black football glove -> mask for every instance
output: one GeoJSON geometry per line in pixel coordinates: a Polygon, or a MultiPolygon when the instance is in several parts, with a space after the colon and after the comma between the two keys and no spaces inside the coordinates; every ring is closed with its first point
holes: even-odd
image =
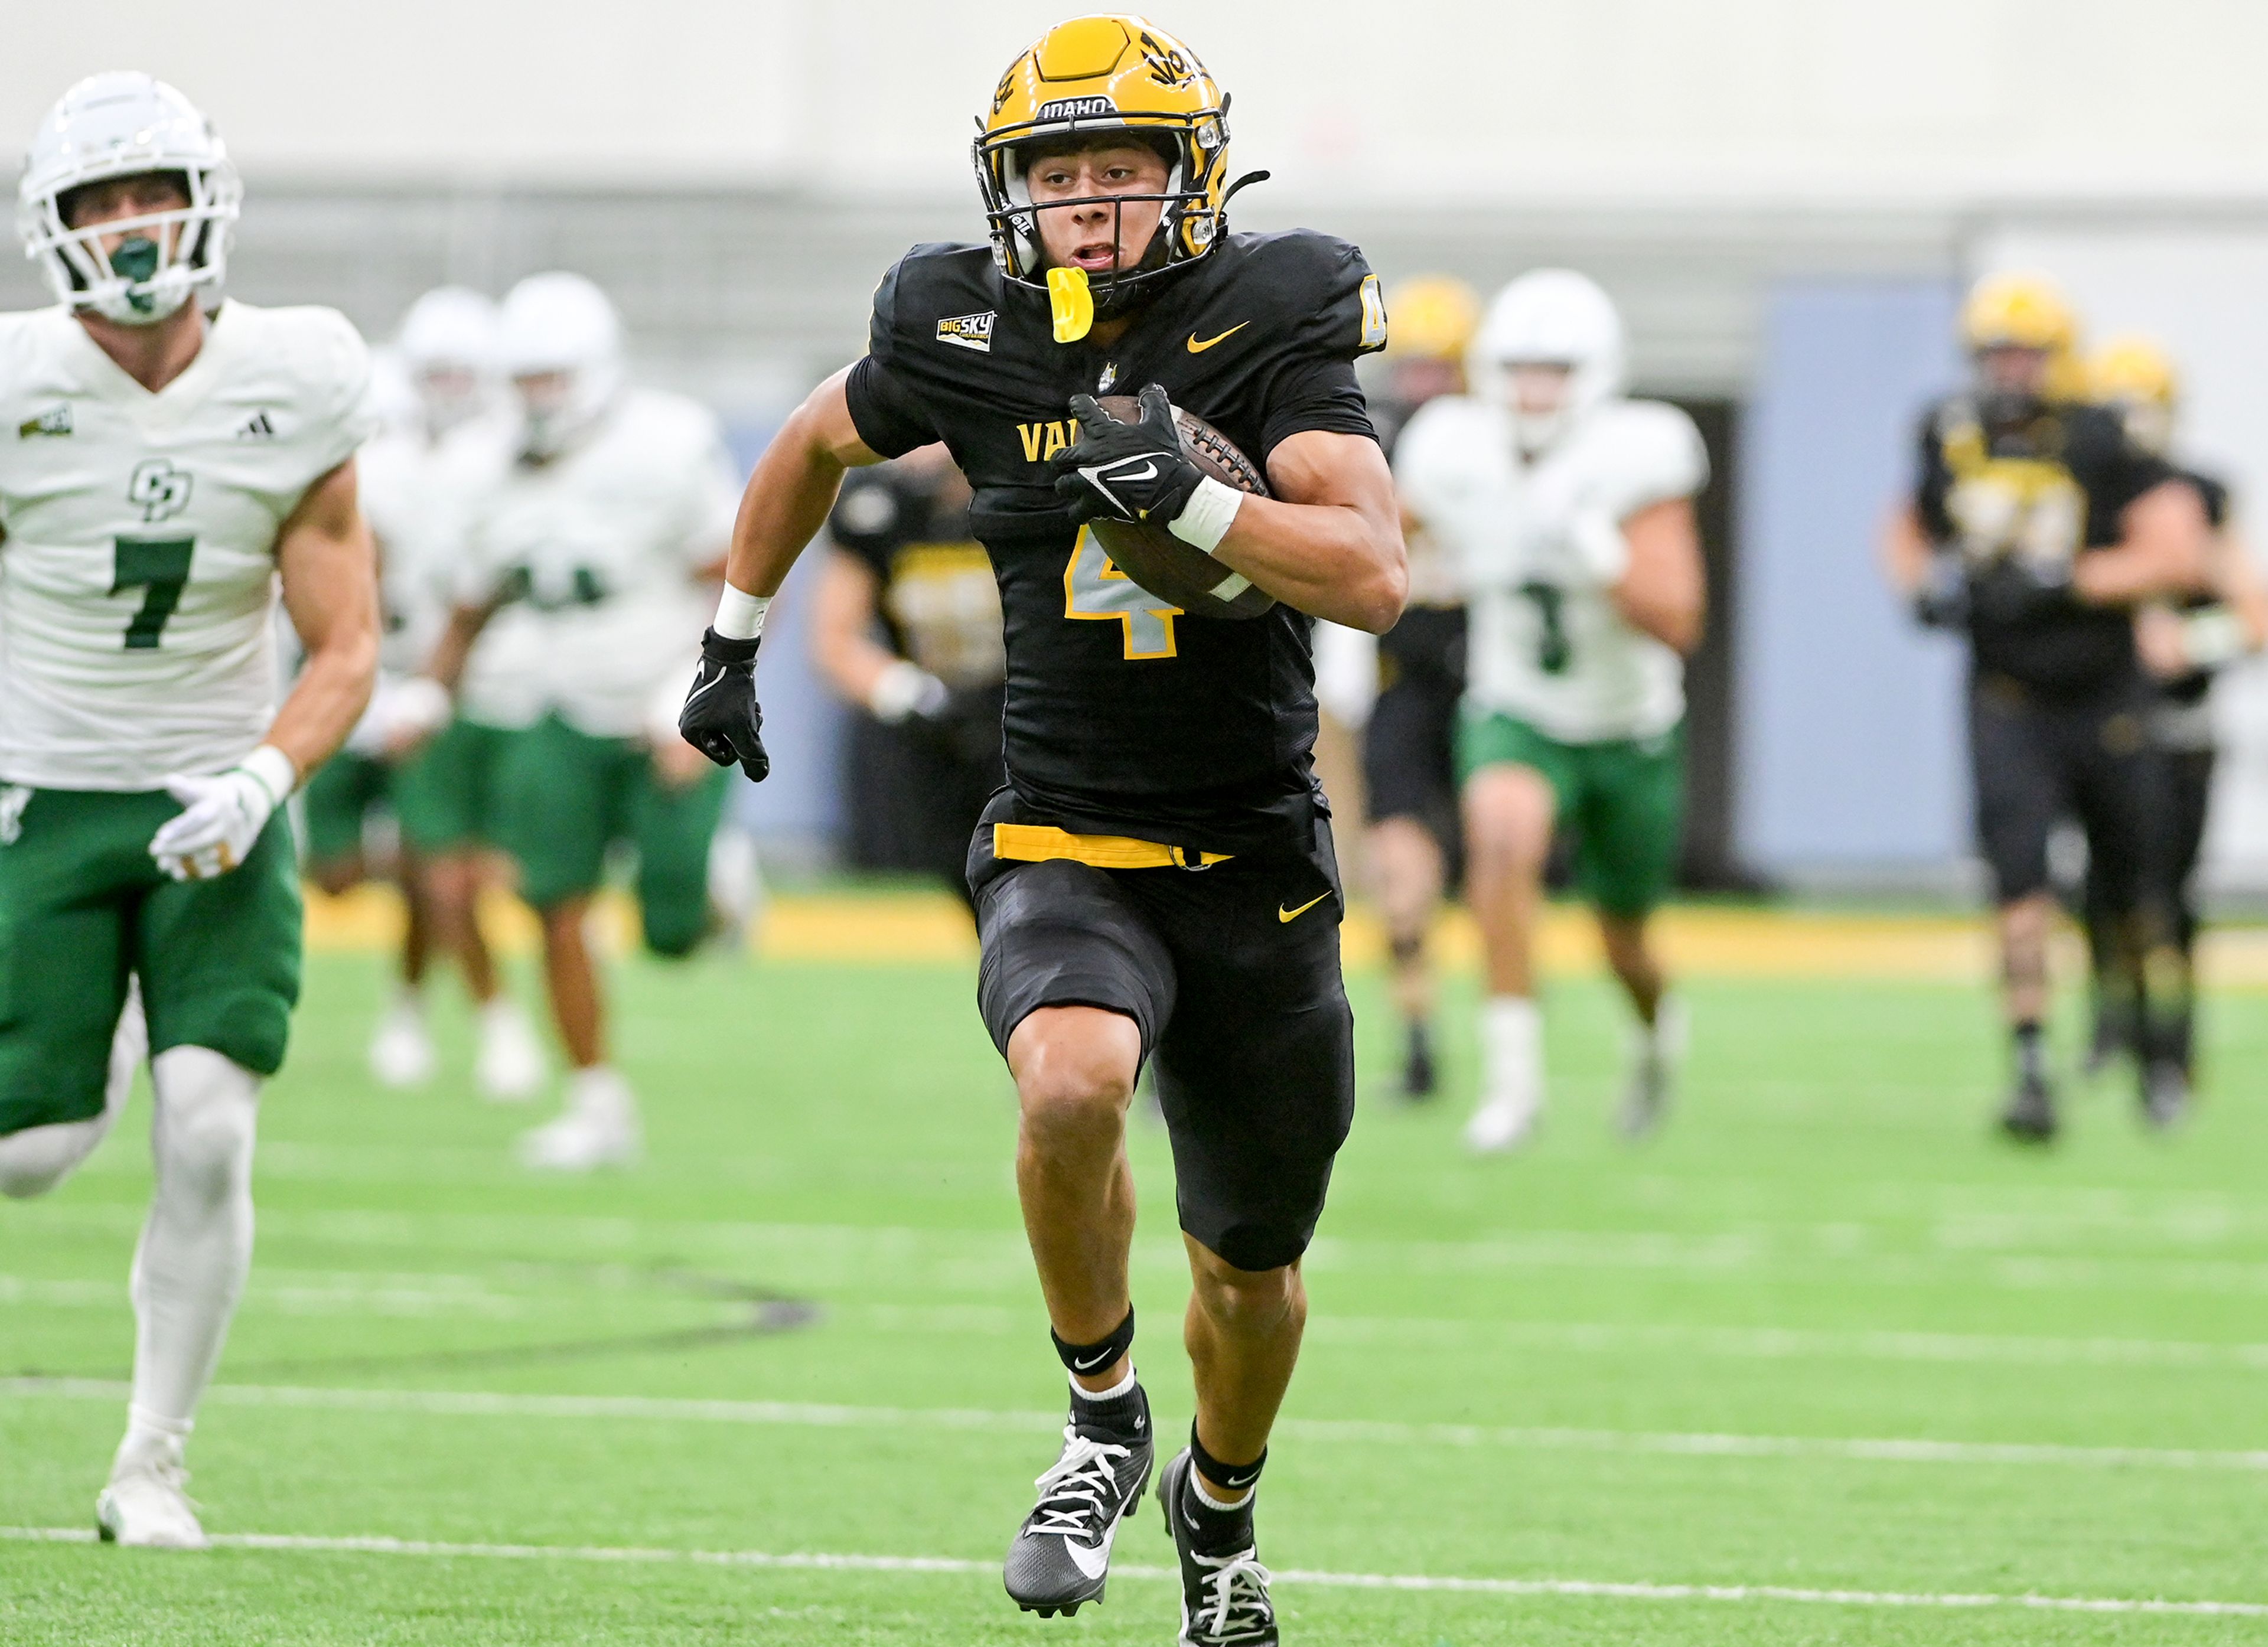
{"type": "Polygon", "coordinates": [[[1104,411],[1090,394],[1073,395],[1068,405],[1083,429],[1080,438],[1054,460],[1055,489],[1079,522],[1108,518],[1128,522],[1151,521],[1168,528],[1189,502],[1204,476],[1183,449],[1167,393],[1155,382],[1140,391],[1141,417],[1139,423],[1123,423],[1104,411]]]}
{"type": "Polygon", "coordinates": [[[770,761],[761,738],[762,716],[753,684],[758,640],[721,637],[712,628],[704,632],[702,657],[678,723],[681,736],[716,764],[728,767],[737,761],[751,782],[761,782],[769,775],[770,761]]]}

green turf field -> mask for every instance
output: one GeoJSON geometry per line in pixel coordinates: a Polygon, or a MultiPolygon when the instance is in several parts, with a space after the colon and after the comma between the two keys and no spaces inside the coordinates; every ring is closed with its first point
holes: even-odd
{"type": "MultiPolygon", "coordinates": [[[[1366,1095],[1310,1269],[1314,1320],[1262,1498],[1260,1526],[1290,1643],[2210,1643],[2268,1641],[2268,1120],[2257,1103],[2268,1006],[2257,993],[2216,998],[2208,1021],[2213,1099],[2179,1138],[2141,1136],[2123,1085],[2074,1101],[2070,1140],[2051,1156],[2016,1155],[1985,1135],[1999,1068],[1984,994],[1947,986],[1699,982],[1688,1099],[1667,1136],[1635,1153],[1609,1136],[1619,1026],[1603,987],[1576,981],[1551,994],[1554,1111],[1530,1154],[1475,1164],[1454,1148],[1470,1078],[1460,1033],[1447,1099],[1417,1111],[1366,1095]]],[[[635,1175],[544,1182],[510,1166],[505,1145],[531,1114],[477,1104],[460,1078],[407,1097],[374,1088],[361,1054],[384,978],[374,957],[317,960],[292,1061],[269,1099],[260,1165],[260,1255],[227,1360],[189,1456],[216,1553],[120,1552],[81,1541],[121,1421],[131,1334],[122,1283],[144,1194],[146,1107],[57,1195],[0,1216],[0,1642],[43,1643],[1167,1643],[1174,1635],[1171,1548],[1150,1507],[1123,1536],[1108,1603],[1067,1621],[1023,1618],[1001,1595],[997,1561],[1055,1448],[1063,1399],[1012,1196],[1010,1087],[975,1017],[964,967],[708,963],[621,967],[622,1062],[648,1099],[651,1163],[635,1175]]],[[[1190,1409],[1176,1323],[1184,1292],[1163,1137],[1138,1136],[1139,1359],[1166,1437],[1190,1409]]],[[[1368,1072],[1381,1083],[1392,1055],[1376,979],[1357,980],[1368,1072]]]]}

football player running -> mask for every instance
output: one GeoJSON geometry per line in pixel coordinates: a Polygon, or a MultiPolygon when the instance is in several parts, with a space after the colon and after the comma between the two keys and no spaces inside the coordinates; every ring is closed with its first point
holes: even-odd
{"type": "Polygon", "coordinates": [[[1430,402],[1403,434],[1395,469],[1407,510],[1452,548],[1463,570],[1469,606],[1468,682],[1458,734],[1469,898],[1483,936],[1486,969],[1481,1097],[1465,1140],[1481,1152],[1513,1149],[1531,1134],[1543,1106],[1545,1063],[1534,956],[1545,865],[1556,829],[1574,834],[1581,884],[1595,911],[1607,957],[1637,1016],[1620,1125],[1633,1137],[1656,1126],[1669,1099],[1686,1026],[1648,937],[1649,916],[1671,886],[1683,816],[1683,659],[1702,638],[1705,587],[1692,497],[1707,481],[1706,456],[1692,422],[1672,406],[1624,398],[1624,331],[1613,304],[1594,282],[1572,271],[1543,268],[1514,280],[1489,305],[1467,364],[1471,393],[1430,402]]]}
{"type": "MultiPolygon", "coordinates": [[[[2175,903],[2177,945],[2191,984],[2181,995],[2194,1012],[2194,951],[2200,922],[2194,885],[2205,835],[2217,748],[2211,692],[2219,672],[2268,643],[2268,592],[2250,555],[2230,529],[2228,492],[2222,482],[2186,467],[2183,472],[2198,493],[2214,535],[2207,549],[2208,587],[2177,603],[2147,603],[2136,613],[2138,651],[2161,695],[2149,721],[2149,735],[2164,764],[2159,816],[2175,903]]],[[[2118,415],[2131,440],[2143,451],[2167,457],[2173,444],[2181,405],[2172,359],[2151,339],[2130,335],[2106,342],[2088,362],[2090,398],[2118,415]]],[[[2135,1047],[2138,1006],[2124,964],[2110,874],[2090,861],[2083,902],[2094,978],[2095,1018],[2088,1062],[2096,1070],[2135,1047]]],[[[2184,1017],[2172,1034],[2171,1056],[2193,1080],[2195,1026],[2184,1017]]]]}
{"type": "Polygon", "coordinates": [[[249,1268],[253,1225],[250,1179],[259,1087],[282,1063],[301,971],[301,907],[285,800],[354,726],[372,691],[379,643],[373,552],[357,504],[354,452],[369,431],[367,354],[352,327],[328,308],[263,309],[218,298],[241,187],[213,128],[179,92],[141,73],[107,73],[74,85],[36,130],[18,196],[19,229],[56,305],[0,318],[0,1195],[38,1195],[85,1161],[115,1118],[146,1043],[155,1092],[154,1190],[129,1283],[137,1328],[128,1429],[97,1506],[101,1536],[127,1544],[202,1548],[207,1540],[186,1492],[183,1450],[249,1268]],[[278,590],[307,659],[282,708],[272,623],[278,590]]]}
{"type": "MultiPolygon", "coordinates": [[[[1404,518],[1411,599],[1402,620],[1383,637],[1334,625],[1319,626],[1315,641],[1319,697],[1343,724],[1361,728],[1369,866],[1392,959],[1394,998],[1404,1023],[1402,1095],[1415,1101],[1432,1097],[1440,1080],[1432,1026],[1436,993],[1426,947],[1432,925],[1462,857],[1454,749],[1458,707],[1465,685],[1466,619],[1460,570],[1452,555],[1417,520],[1404,518]]],[[[1464,359],[1480,315],[1477,298],[1465,283],[1448,276],[1426,276],[1403,282],[1388,294],[1393,325],[1386,395],[1371,401],[1383,447],[1391,458],[1400,433],[1424,404],[1464,389],[1464,359]]]]}
{"type": "MultiPolygon", "coordinates": [[[[496,390],[496,305],[465,288],[438,287],[413,303],[398,333],[393,357],[403,378],[399,405],[357,458],[363,504],[379,548],[383,634],[380,678],[370,708],[342,749],[309,783],[304,800],[309,876],[334,894],[366,879],[363,847],[366,816],[374,809],[391,810],[399,838],[394,870],[407,910],[399,985],[370,1043],[372,1070],[386,1085],[413,1086],[431,1078],[437,1060],[424,1011],[424,983],[434,952],[456,959],[479,1012],[475,1082],[487,1096],[505,1100],[531,1096],[544,1077],[543,1055],[527,1016],[502,989],[474,907],[483,879],[482,729],[453,719],[449,695],[422,672],[452,611],[471,484],[504,436],[496,390]]],[[[507,625],[483,636],[473,672],[495,669],[497,643],[511,643],[507,625]]]]}
{"type": "Polygon", "coordinates": [[[539,660],[520,718],[497,757],[495,824],[498,842],[519,866],[520,894],[540,915],[549,998],[571,1067],[563,1114],[521,1140],[522,1159],[534,1167],[579,1172],[635,1160],[643,1139],[634,1094],[610,1059],[603,989],[585,925],[612,847],[634,848],[644,945],[657,955],[682,958],[711,933],[710,861],[725,798],[725,781],[674,732],[687,633],[705,602],[700,585],[719,577],[740,488],[715,415],[689,399],[626,384],[619,320],[610,300],[579,275],[530,276],[504,298],[499,350],[521,410],[513,453],[476,491],[457,607],[433,659],[433,676],[453,687],[491,621],[526,621],[539,660]]]}
{"type": "Polygon", "coordinates": [[[2137,448],[2113,414],[2077,400],[2076,319],[2053,285],[2036,277],[2003,274],[1980,280],[1965,302],[1960,325],[1975,367],[1972,385],[1933,404],[1922,417],[1915,492],[1891,517],[1882,542],[1886,572],[1923,623],[1964,629],[1970,643],[1969,726],[1980,847],[1992,873],[2014,1080],[2000,1127],[2019,1142],[2047,1142],[2059,1125],[2043,1033],[2049,998],[2047,946],[2055,912],[2047,843],[2059,817],[2077,813],[2120,934],[2119,961],[2138,1005],[2145,1115],[2161,1124],[2180,1114],[2188,1093],[2177,1042],[2189,1012],[2157,797],[2164,766],[2146,732],[2156,695],[2137,658],[2134,607],[2205,586],[2209,528],[2198,489],[2160,458],[2137,448]]]}
{"type": "Polygon", "coordinates": [[[1317,232],[1228,233],[1226,99],[1187,45],[1134,16],[1094,16],[1057,26],[1014,59],[994,92],[974,154],[993,245],[917,247],[877,287],[868,356],[823,383],[790,419],[750,480],[719,608],[681,725],[713,759],[765,772],[753,673],[765,604],[826,516],[845,469],[942,439],[976,491],[971,518],[992,560],[1006,619],[1005,788],[987,809],[968,855],[982,944],[978,1004],[1020,1094],[1018,1187],[1055,1347],[1072,1382],[1064,1447],[1007,1554],[1005,1581],[1020,1607],[1058,1614],[1102,1596],[1114,1537],[1152,1477],[1154,1433],[1135,1367],[1128,1263],[1136,1204],[1123,1143],[1127,1107],[1150,1059],[1175,1158],[1179,1214],[1195,1284],[1183,1329],[1197,1385],[1189,1445],[1163,1467],[1160,1498],[1181,1557],[1182,1643],[1267,1647],[1278,1635],[1255,1533],[1254,1494],[1305,1324],[1301,1265],[1353,1107],[1351,1021],[1339,964],[1340,903],[1325,805],[1312,776],[1311,616],[1379,632],[1400,616],[1406,588],[1398,511],[1352,364],[1386,342],[1383,303],[1358,250],[1317,232]],[[1157,522],[1281,603],[1248,621],[1189,615],[1118,572],[1086,523],[1101,517],[1157,522]],[[1167,400],[1209,421],[1264,467],[1273,498],[1245,495],[1203,474],[1176,437],[1167,400]],[[1092,398],[1139,389],[1141,421],[1116,423],[1092,398]]]}

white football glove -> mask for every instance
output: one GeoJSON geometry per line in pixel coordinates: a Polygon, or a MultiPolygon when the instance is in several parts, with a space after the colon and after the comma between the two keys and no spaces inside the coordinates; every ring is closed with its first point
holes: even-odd
{"type": "Polygon", "coordinates": [[[163,780],[166,789],[185,809],[158,829],[148,847],[162,872],[178,881],[212,879],[237,867],[247,858],[271,816],[296,786],[298,774],[290,757],[271,745],[261,745],[233,769],[214,777],[173,774],[163,780]]]}

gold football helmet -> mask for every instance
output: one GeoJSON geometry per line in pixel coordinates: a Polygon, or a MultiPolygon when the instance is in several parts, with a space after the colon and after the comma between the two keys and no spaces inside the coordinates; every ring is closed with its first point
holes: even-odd
{"type": "Polygon", "coordinates": [[[2088,362],[2088,397],[2117,413],[2134,443],[2153,452],[2163,452],[2171,443],[2179,389],[2178,374],[2170,357],[2154,340],[2137,335],[2127,335],[2108,341],[2088,362]]]}
{"type": "Polygon", "coordinates": [[[1476,293],[1467,283],[1452,276],[1436,274],[1414,276],[1401,283],[1388,294],[1387,307],[1394,320],[1388,352],[1389,358],[1443,361],[1462,364],[1480,321],[1480,305],[1476,293]]]}
{"type": "Polygon", "coordinates": [[[2056,285],[2043,276],[2028,274],[1998,274],[1978,280],[1962,307],[1961,327],[1963,342],[1971,353],[1996,347],[2036,349],[2055,356],[2066,356],[2076,349],[2078,327],[2074,312],[2056,285]]]}
{"type": "Polygon", "coordinates": [[[997,263],[1008,280],[1044,290],[1046,272],[1020,151],[1030,145],[1117,132],[1130,133],[1161,148],[1171,168],[1163,195],[1111,197],[1114,204],[1137,199],[1163,202],[1161,228],[1137,268],[1116,271],[1096,285],[1094,314],[1104,318],[1211,250],[1226,230],[1222,213],[1228,196],[1226,99],[1188,45],[1136,15],[1111,14],[1080,18],[1057,25],[1019,55],[1000,79],[972,151],[997,263]]]}

